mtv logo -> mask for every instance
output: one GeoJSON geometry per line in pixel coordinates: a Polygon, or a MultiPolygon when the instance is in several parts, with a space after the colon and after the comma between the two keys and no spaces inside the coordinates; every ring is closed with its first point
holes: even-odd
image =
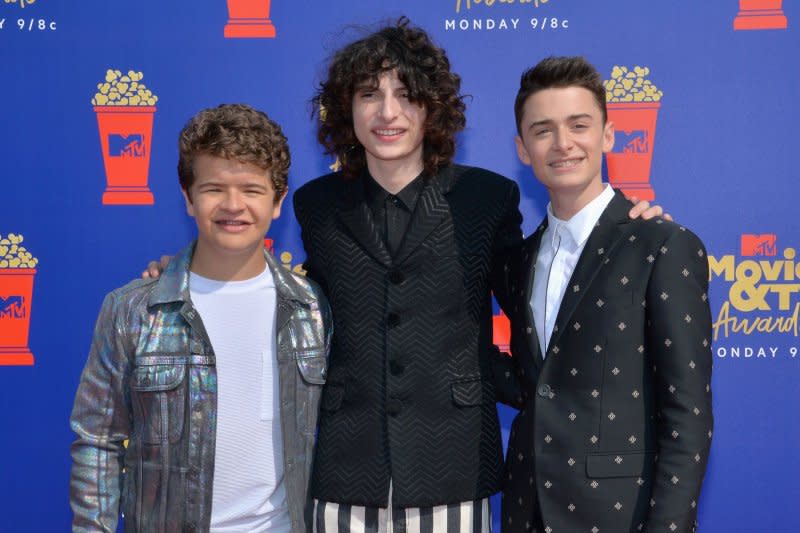
{"type": "Polygon", "coordinates": [[[647,153],[650,151],[649,147],[647,130],[633,130],[628,132],[617,130],[615,133],[615,141],[612,153],[647,153]]]}
{"type": "Polygon", "coordinates": [[[9,318],[14,319],[25,318],[25,302],[23,296],[10,296],[6,298],[0,296],[0,319],[9,318]]]}
{"type": "Polygon", "coordinates": [[[777,238],[777,234],[741,234],[741,256],[773,256],[777,255],[777,249],[776,244],[777,238]]]}
{"type": "Polygon", "coordinates": [[[142,134],[136,134],[124,135],[111,133],[108,137],[108,144],[109,156],[116,157],[145,157],[145,151],[144,138],[142,134]]]}

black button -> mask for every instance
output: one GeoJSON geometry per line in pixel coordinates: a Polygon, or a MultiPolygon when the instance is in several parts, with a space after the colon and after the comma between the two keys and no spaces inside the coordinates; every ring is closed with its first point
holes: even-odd
{"type": "Polygon", "coordinates": [[[395,360],[391,360],[389,363],[389,366],[391,374],[395,375],[399,375],[403,373],[405,368],[402,364],[395,360]]]}
{"type": "Polygon", "coordinates": [[[397,285],[401,283],[405,280],[405,276],[402,271],[396,270],[390,270],[388,274],[388,278],[391,283],[397,285]]]}
{"type": "Polygon", "coordinates": [[[397,326],[400,324],[401,320],[400,316],[396,313],[392,312],[390,312],[387,316],[386,322],[389,327],[392,328],[397,326]]]}
{"type": "Polygon", "coordinates": [[[537,392],[540,397],[545,398],[549,398],[552,393],[552,391],[551,387],[547,384],[543,384],[538,387],[537,392]]]}
{"type": "Polygon", "coordinates": [[[397,398],[390,398],[387,402],[387,413],[391,416],[395,416],[402,411],[402,401],[397,398]]]}

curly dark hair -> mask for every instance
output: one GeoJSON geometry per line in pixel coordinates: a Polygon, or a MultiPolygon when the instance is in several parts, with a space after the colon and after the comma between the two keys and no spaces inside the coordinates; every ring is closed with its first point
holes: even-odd
{"type": "Polygon", "coordinates": [[[544,59],[534,66],[523,73],[520,82],[520,87],[517,94],[514,107],[517,130],[521,134],[521,122],[523,117],[525,101],[533,94],[544,89],[569,87],[574,86],[585,88],[590,91],[595,99],[602,113],[603,123],[607,122],[606,91],[602,79],[597,69],[582,56],[558,57],[551,56],[544,59]]]}
{"type": "Polygon", "coordinates": [[[287,140],[278,124],[272,120],[264,113],[245,104],[223,104],[217,107],[202,110],[191,119],[180,132],[178,140],[179,153],[178,172],[180,185],[189,195],[189,190],[195,179],[193,165],[197,155],[204,154],[249,163],[269,172],[275,193],[275,203],[282,198],[288,187],[288,171],[291,161],[290,153],[287,140]]]}
{"type": "Polygon", "coordinates": [[[409,100],[423,106],[426,112],[423,154],[425,172],[432,176],[442,167],[451,163],[455,150],[455,135],[466,125],[464,96],[459,94],[461,78],[450,70],[450,63],[444,50],[433,43],[428,34],[422,29],[412,26],[408,18],[402,17],[393,25],[387,26],[342,48],[331,58],[327,79],[320,84],[312,101],[314,115],[319,116],[318,141],[324,146],[326,154],[338,156],[345,177],[356,177],[366,166],[366,152],[356,137],[353,124],[352,103],[357,88],[364,87],[377,88],[381,74],[394,71],[409,91],[409,100]]]}

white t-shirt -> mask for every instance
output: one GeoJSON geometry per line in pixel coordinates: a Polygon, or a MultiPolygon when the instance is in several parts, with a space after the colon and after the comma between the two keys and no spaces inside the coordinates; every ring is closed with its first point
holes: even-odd
{"type": "Polygon", "coordinates": [[[286,499],[278,381],[279,376],[276,355],[276,296],[274,282],[267,267],[260,276],[242,281],[219,282],[191,273],[189,283],[191,299],[201,317],[216,356],[217,378],[217,423],[211,522],[211,533],[291,532],[291,523],[286,499]]]}

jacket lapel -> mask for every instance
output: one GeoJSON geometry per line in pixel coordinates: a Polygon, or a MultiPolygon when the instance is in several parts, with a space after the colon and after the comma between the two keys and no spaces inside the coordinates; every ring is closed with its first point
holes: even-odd
{"type": "Polygon", "coordinates": [[[615,196],[604,211],[590,235],[568,284],[563,297],[549,345],[557,345],[576,308],[582,300],[584,295],[604,264],[610,262],[614,250],[621,241],[624,233],[621,229],[630,222],[628,212],[632,204],[619,192],[615,190],[615,196]]]}
{"type": "Polygon", "coordinates": [[[438,226],[450,215],[450,208],[445,195],[450,192],[457,179],[452,167],[446,167],[436,176],[428,180],[418,199],[405,236],[396,255],[396,263],[401,265],[410,255],[428,236],[438,226]]]}
{"type": "Polygon", "coordinates": [[[377,229],[365,197],[363,178],[359,177],[351,180],[343,180],[341,192],[339,196],[339,217],[355,239],[366,252],[381,264],[388,267],[392,261],[384,242],[377,229]]]}
{"type": "Polygon", "coordinates": [[[537,367],[541,366],[543,360],[530,302],[532,293],[535,270],[538,254],[540,248],[542,237],[549,223],[546,216],[535,232],[528,238],[523,247],[521,261],[522,268],[520,272],[521,288],[519,292],[520,300],[518,304],[521,308],[525,323],[525,331],[529,346],[530,353],[533,354],[534,363],[537,367]]]}

